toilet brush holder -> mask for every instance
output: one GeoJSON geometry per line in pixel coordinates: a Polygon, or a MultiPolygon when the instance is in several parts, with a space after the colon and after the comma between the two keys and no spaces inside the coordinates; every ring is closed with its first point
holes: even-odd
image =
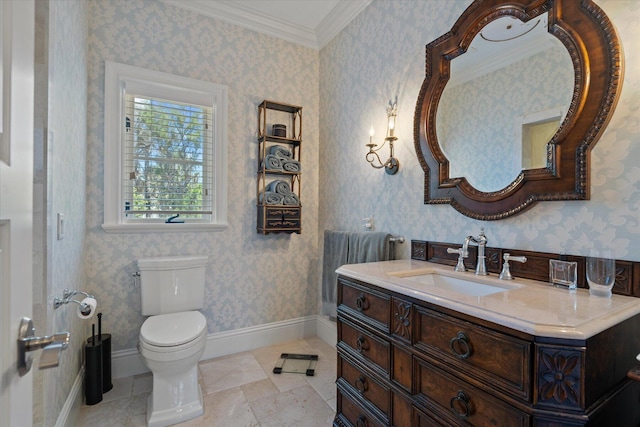
{"type": "MultiPolygon", "coordinates": [[[[105,393],[109,391],[113,388],[112,380],[111,359],[111,334],[102,334],[102,329],[101,325],[102,319],[102,313],[97,313],[98,321],[98,334],[95,338],[97,340],[97,344],[101,344],[102,358],[102,392],[105,393]]],[[[87,339],[87,344],[94,344],[94,337],[92,336],[87,339]]]]}
{"type": "Polygon", "coordinates": [[[93,333],[84,347],[85,359],[85,403],[88,405],[93,405],[102,401],[103,394],[102,379],[102,362],[103,358],[102,351],[102,345],[97,339],[95,335],[95,325],[92,325],[93,329],[93,333]]]}

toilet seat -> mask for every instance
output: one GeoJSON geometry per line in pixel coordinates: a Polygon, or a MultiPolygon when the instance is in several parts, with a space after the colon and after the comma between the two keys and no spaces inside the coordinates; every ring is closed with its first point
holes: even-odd
{"type": "Polygon", "coordinates": [[[176,347],[190,347],[185,345],[197,339],[204,333],[206,334],[206,320],[203,314],[195,310],[186,312],[179,312],[152,316],[145,320],[140,330],[140,340],[157,351],[162,351],[162,347],[170,351],[175,351],[176,347]]]}

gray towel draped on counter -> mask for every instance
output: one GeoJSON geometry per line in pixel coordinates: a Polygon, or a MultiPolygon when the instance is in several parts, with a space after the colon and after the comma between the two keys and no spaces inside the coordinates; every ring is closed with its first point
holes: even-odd
{"type": "Polygon", "coordinates": [[[336,310],[337,290],[337,274],[335,270],[345,264],[390,260],[395,259],[395,244],[391,241],[392,235],[384,232],[354,232],[330,230],[324,230],[324,244],[322,268],[322,314],[333,318],[337,316],[336,310]]]}

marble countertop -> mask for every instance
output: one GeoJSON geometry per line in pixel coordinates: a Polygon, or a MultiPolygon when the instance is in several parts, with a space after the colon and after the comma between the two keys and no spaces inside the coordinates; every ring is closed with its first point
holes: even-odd
{"type": "Polygon", "coordinates": [[[640,298],[627,297],[614,294],[611,298],[591,296],[586,288],[573,291],[552,286],[549,283],[517,278],[513,280],[499,280],[497,275],[477,276],[472,272],[454,272],[454,267],[415,260],[396,260],[391,261],[343,265],[336,271],[340,275],[365,282],[401,294],[537,336],[570,339],[586,339],[612,326],[640,313],[640,298]],[[507,289],[490,295],[476,296],[433,285],[428,279],[420,281],[420,277],[432,273],[476,282],[507,289]]]}

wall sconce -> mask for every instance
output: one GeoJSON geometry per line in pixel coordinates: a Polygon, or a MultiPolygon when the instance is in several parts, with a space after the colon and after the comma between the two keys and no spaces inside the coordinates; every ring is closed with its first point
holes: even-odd
{"type": "Polygon", "coordinates": [[[398,171],[399,167],[399,161],[394,156],[394,142],[398,139],[394,135],[394,130],[396,126],[397,112],[397,99],[395,102],[389,101],[389,105],[387,108],[388,123],[387,134],[381,146],[377,149],[377,144],[373,143],[373,137],[375,132],[373,126],[370,128],[370,142],[365,145],[369,148],[369,152],[366,155],[366,159],[371,165],[373,167],[377,169],[385,168],[385,173],[392,175],[398,171]],[[377,153],[388,141],[390,149],[390,157],[383,163],[377,153]]]}

